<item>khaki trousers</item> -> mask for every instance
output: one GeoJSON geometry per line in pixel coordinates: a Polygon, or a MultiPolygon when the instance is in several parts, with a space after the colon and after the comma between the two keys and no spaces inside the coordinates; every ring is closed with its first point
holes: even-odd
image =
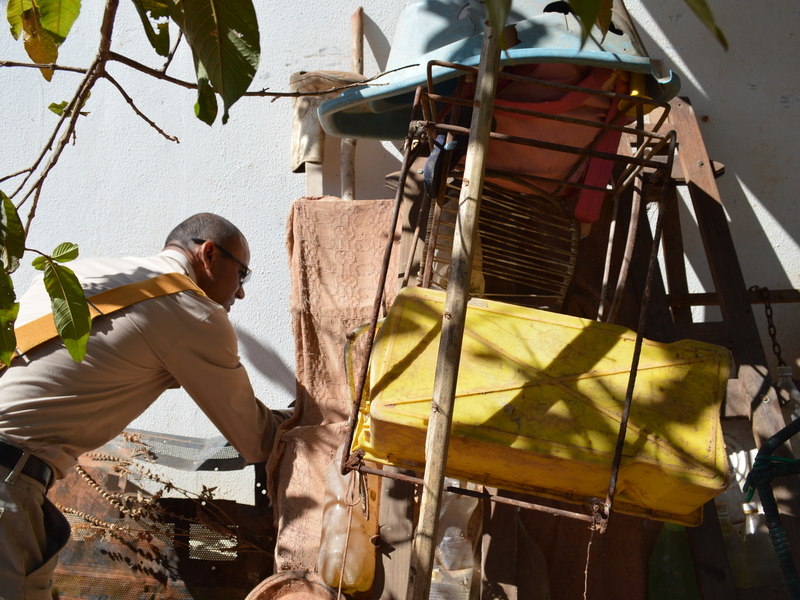
{"type": "Polygon", "coordinates": [[[5,481],[10,471],[7,467],[0,466],[0,600],[52,600],[52,576],[57,564],[59,553],[69,540],[70,526],[63,514],[46,498],[44,485],[21,474],[12,484],[5,481]]]}

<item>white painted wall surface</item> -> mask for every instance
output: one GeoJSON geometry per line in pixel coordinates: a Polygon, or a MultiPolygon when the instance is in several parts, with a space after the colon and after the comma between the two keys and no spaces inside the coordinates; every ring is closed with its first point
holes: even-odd
{"type": "MultiPolygon", "coordinates": [[[[62,241],[78,242],[82,256],[137,255],[159,252],[168,231],[184,218],[199,211],[216,211],[239,225],[249,239],[255,275],[245,298],[230,314],[241,341],[241,352],[258,396],[273,409],[287,406],[294,397],[293,342],[288,305],[289,283],[284,229],[291,202],[305,193],[304,175],[290,173],[290,99],[242,98],[232,109],[229,124],[210,127],[193,117],[194,93],[110,62],[108,71],[125,87],[140,110],[181,143],[169,142],[141,119],[108,82],[100,81],[85,108],[91,115],[80,120],[75,138],[46,182],[27,245],[47,252],[62,241]]],[[[726,174],[719,183],[747,284],[780,289],[800,287],[800,214],[796,190],[800,185],[797,133],[800,129],[799,6],[790,0],[710,0],[710,5],[732,48],[726,53],[680,0],[629,0],[628,5],[651,55],[679,74],[698,115],[708,118],[700,124],[711,158],[725,164],[726,174]]],[[[314,0],[256,0],[262,43],[262,62],[251,90],[287,91],[290,74],[303,70],[350,70],[350,17],[359,5],[365,10],[365,74],[374,75],[385,66],[397,18],[409,0],[343,0],[321,3],[314,0]]],[[[35,69],[0,67],[0,177],[29,166],[41,150],[57,121],[46,105],[70,99],[81,76],[58,71],[48,85],[35,69]]],[[[184,393],[169,392],[132,425],[141,429],[202,437],[218,435],[214,428],[184,393]]],[[[385,198],[384,175],[400,168],[394,144],[363,140],[357,144],[357,199],[385,198]]],[[[60,48],[60,65],[88,67],[98,44],[103,2],[87,0],[67,42],[60,48]]],[[[163,63],[146,43],[132,3],[121,1],[112,49],[156,69],[163,63]]],[[[800,377],[800,305],[774,305],[776,326],[784,358],[800,377]]],[[[252,472],[199,479],[205,485],[219,485],[221,497],[251,498],[252,472]]],[[[697,289],[713,290],[697,238],[688,247],[697,289]]],[[[5,29],[0,36],[0,60],[30,61],[5,29]]],[[[339,190],[336,144],[330,141],[325,192],[337,195],[339,190]]],[[[177,78],[193,80],[191,59],[185,46],[168,72],[177,78]]],[[[754,306],[768,354],[774,365],[762,307],[754,306]]],[[[26,287],[34,271],[25,266],[14,277],[20,291],[26,287]]],[[[0,185],[8,195],[15,189],[15,180],[0,185]]]]}

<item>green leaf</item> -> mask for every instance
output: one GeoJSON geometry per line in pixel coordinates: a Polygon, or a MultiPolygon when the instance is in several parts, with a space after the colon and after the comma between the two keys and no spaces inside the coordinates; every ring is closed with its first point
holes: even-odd
{"type": "Polygon", "coordinates": [[[0,260],[2,261],[4,273],[12,273],[17,269],[25,249],[25,231],[15,207],[11,200],[0,190],[0,200],[2,204],[0,208],[0,245],[0,260]]]}
{"type": "Polygon", "coordinates": [[[62,116],[68,104],[67,100],[60,103],[51,103],[47,108],[59,116],[62,116]]]}
{"type": "Polygon", "coordinates": [[[36,270],[43,271],[48,263],[48,259],[44,256],[38,256],[32,260],[31,264],[36,270]]]}
{"type": "Polygon", "coordinates": [[[224,112],[222,122],[227,123],[230,108],[246,91],[255,76],[260,58],[260,38],[256,14],[251,0],[172,0],[176,3],[171,15],[182,31],[194,55],[196,64],[202,64],[214,89],[223,98],[224,112]]]}
{"type": "Polygon", "coordinates": [[[57,45],[61,45],[65,40],[80,12],[81,6],[81,0],[33,0],[38,8],[39,17],[42,27],[50,33],[57,45]]]}
{"type": "MultiPolygon", "coordinates": [[[[68,114],[65,116],[70,116],[70,111],[65,111],[68,105],[68,101],[63,101],[59,103],[51,103],[48,107],[49,110],[58,115],[61,116],[66,112],[68,114]]],[[[91,91],[88,91],[82,103],[81,108],[83,108],[91,95],[91,91]]],[[[83,116],[90,114],[89,112],[85,111],[79,111],[79,114],[83,116]]]]}
{"type": "Polygon", "coordinates": [[[728,50],[728,44],[725,36],[721,29],[716,24],[711,10],[706,1],[707,0],[685,0],[686,3],[702,22],[715,36],[725,50],[728,50]]]}
{"type": "Polygon", "coordinates": [[[132,0],[138,12],[144,28],[146,35],[152,46],[159,55],[166,57],[169,53],[169,25],[170,7],[167,2],[160,0],[132,0]]]}
{"type": "Polygon", "coordinates": [[[58,262],[63,263],[71,261],[77,258],[79,254],[79,249],[77,245],[73,243],[66,242],[58,245],[53,251],[51,258],[58,262]]]}
{"type": "Polygon", "coordinates": [[[17,41],[24,28],[23,27],[22,16],[23,12],[32,8],[32,4],[30,0],[9,0],[6,11],[12,37],[17,41]]]}
{"type": "Polygon", "coordinates": [[[597,24],[604,38],[609,30],[612,19],[612,14],[613,0],[600,0],[597,20],[597,24]]]}
{"type": "Polygon", "coordinates": [[[601,4],[602,0],[568,0],[569,5],[581,24],[582,33],[581,46],[587,40],[594,25],[597,21],[600,14],[601,4]]]}
{"type": "Polygon", "coordinates": [[[9,366],[16,348],[16,340],[14,326],[19,310],[19,303],[17,303],[12,281],[9,275],[0,271],[0,361],[9,366]]]}
{"type": "MultiPolygon", "coordinates": [[[[52,35],[42,26],[35,4],[31,9],[25,10],[22,14],[23,39],[24,47],[29,57],[36,63],[42,64],[55,63],[58,56],[58,51],[56,42],[52,35]]],[[[40,70],[44,78],[48,81],[52,80],[53,70],[42,68],[40,70]]]]}
{"type": "Polygon", "coordinates": [[[44,270],[44,283],[51,300],[52,311],[56,328],[67,349],[74,360],[78,362],[82,361],[85,355],[88,338],[91,328],[91,317],[87,300],[79,282],[74,273],[68,268],[47,260],[44,270]]]}
{"type": "Polygon", "coordinates": [[[215,94],[210,84],[202,64],[197,64],[196,67],[198,75],[198,94],[197,101],[195,105],[195,113],[198,118],[209,125],[212,125],[215,120],[218,113],[218,106],[215,94]]]}

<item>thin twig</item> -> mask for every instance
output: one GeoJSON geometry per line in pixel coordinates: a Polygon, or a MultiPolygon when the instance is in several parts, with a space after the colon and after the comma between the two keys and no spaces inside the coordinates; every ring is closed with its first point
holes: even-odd
{"type": "Polygon", "coordinates": [[[189,82],[169,76],[160,70],[151,68],[125,56],[114,52],[109,52],[107,59],[124,64],[134,69],[158,79],[163,80],[188,89],[197,89],[198,84],[189,82]]]}
{"type": "Polygon", "coordinates": [[[140,117],[144,120],[164,137],[168,140],[173,142],[180,143],[178,138],[165,133],[160,127],[140,111],[130,96],[126,92],[122,86],[109,74],[105,72],[104,77],[117,88],[123,97],[136,113],[140,117]]]}
{"type": "MultiPolygon", "coordinates": [[[[22,199],[17,206],[18,210],[35,191],[37,200],[43,183],[50,171],[54,168],[67,144],[74,133],[77,121],[80,116],[80,107],[82,107],[97,79],[104,74],[105,63],[108,59],[114,22],[119,0],[107,0],[106,6],[101,27],[101,40],[98,53],[80,84],[76,93],[64,112],[64,118],[69,115],[68,125],[52,152],[47,163],[29,192],[22,199]]],[[[63,123],[63,117],[59,122],[51,140],[36,163],[37,167],[44,156],[52,146],[52,141],[63,123]]],[[[22,184],[15,194],[26,184],[32,172],[22,184]]],[[[33,217],[29,215],[28,222],[28,228],[33,217]]],[[[35,213],[35,201],[32,209],[35,213]]]]}
{"type": "Polygon", "coordinates": [[[37,185],[34,189],[35,193],[28,215],[25,227],[25,235],[27,239],[29,233],[32,221],[35,216],[41,194],[42,186],[44,181],[40,180],[37,185]]]}
{"type": "MultiPolygon", "coordinates": [[[[99,75],[100,60],[96,58],[78,89],[75,95],[68,105],[54,132],[53,137],[35,163],[36,168],[44,157],[51,149],[50,158],[29,192],[24,196],[17,206],[18,210],[28,199],[35,190],[40,187],[44,180],[57,163],[61,154],[68,143],[74,132],[77,120],[80,116],[79,108],[83,105],[91,89],[99,75]],[[52,140],[57,134],[65,118],[69,119],[66,131],[65,130],[53,150],[52,140]]],[[[14,196],[25,185],[33,174],[35,167],[15,192],[14,196]]],[[[109,0],[110,4],[119,0],[109,0]]]]}
{"type": "MultiPolygon", "coordinates": [[[[50,137],[37,158],[34,162],[33,165],[8,177],[12,177],[24,173],[28,173],[18,187],[9,197],[13,199],[24,187],[37,170],[42,161],[51,150],[58,134],[63,124],[70,115],[69,109],[65,109],[59,117],[59,119],[50,137]]],[[[69,106],[73,106],[74,100],[70,102],[69,106]]],[[[85,82],[89,75],[82,80],[85,82]]],[[[22,201],[17,207],[21,206],[22,201]]],[[[81,86],[84,85],[82,81],[81,86]]]]}
{"type": "Polygon", "coordinates": [[[178,48],[183,37],[183,32],[179,28],[177,37],[175,42],[167,57],[167,59],[161,69],[161,72],[166,73],[167,70],[171,63],[178,48]]]}
{"type": "Polygon", "coordinates": [[[31,168],[26,168],[6,176],[0,177],[0,183],[5,182],[5,181],[26,173],[29,173],[31,170],[31,168]]]}
{"type": "Polygon", "coordinates": [[[590,537],[587,545],[586,556],[586,561],[584,575],[584,589],[583,600],[587,600],[588,592],[588,579],[590,559],[590,551],[593,539],[594,533],[594,528],[590,528],[590,537]]]}
{"type": "Polygon", "coordinates": [[[83,68],[71,67],[60,65],[53,63],[44,64],[40,63],[22,63],[13,61],[1,60],[0,63],[0,67],[15,67],[30,68],[55,70],[73,72],[86,74],[87,70],[83,68]]]}
{"type": "MultiPolygon", "coordinates": [[[[369,78],[365,78],[363,81],[345,85],[321,91],[307,92],[272,92],[265,89],[258,91],[245,92],[242,96],[255,97],[295,97],[324,95],[339,92],[373,82],[388,74],[419,65],[409,65],[384,72],[369,78]]],[[[162,80],[190,89],[198,89],[197,83],[189,82],[166,75],[163,71],[154,69],[118,53],[110,52],[109,59],[126,65],[134,69],[162,80]]]]}
{"type": "MultiPolygon", "coordinates": [[[[419,64],[412,64],[383,72],[361,81],[320,91],[308,92],[270,92],[267,88],[260,91],[246,92],[243,96],[272,97],[278,98],[285,97],[316,96],[330,94],[365,85],[375,81],[389,74],[405,69],[417,66],[419,64]]],[[[379,83],[374,85],[382,86],[390,84],[383,84],[379,83]]]]}

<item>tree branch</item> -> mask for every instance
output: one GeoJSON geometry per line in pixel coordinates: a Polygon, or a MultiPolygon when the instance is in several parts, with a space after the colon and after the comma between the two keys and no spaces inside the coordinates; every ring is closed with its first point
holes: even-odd
{"type": "Polygon", "coordinates": [[[183,37],[183,32],[179,29],[178,33],[177,38],[172,48],[169,53],[165,62],[161,69],[161,72],[166,73],[167,70],[171,63],[183,37]]]}
{"type": "Polygon", "coordinates": [[[105,72],[104,77],[116,87],[123,97],[136,113],[140,117],[169,141],[180,143],[179,138],[167,134],[156,124],[139,110],[132,99],[123,88],[112,76],[105,72]]]}
{"type": "Polygon", "coordinates": [[[44,64],[36,63],[23,63],[4,60],[0,60],[0,67],[16,67],[55,70],[81,73],[85,73],[88,71],[82,68],[70,67],[59,65],[55,63],[44,64]]]}
{"type": "MultiPolygon", "coordinates": [[[[35,193],[33,201],[26,222],[25,229],[25,236],[27,239],[31,225],[31,224],[35,216],[41,192],[43,182],[41,179],[38,184],[34,189],[35,193]]],[[[40,254],[42,254],[41,252],[34,250],[40,254]]],[[[27,247],[26,250],[30,250],[27,247]]]]}
{"type": "MultiPolygon", "coordinates": [[[[306,92],[271,92],[266,89],[258,91],[246,92],[242,96],[257,97],[273,97],[277,98],[288,97],[317,96],[339,92],[373,82],[390,73],[417,66],[413,64],[384,72],[359,82],[329,89],[324,91],[306,92]]],[[[199,86],[195,83],[189,82],[174,78],[165,74],[164,70],[156,70],[118,53],[110,52],[109,59],[126,65],[134,69],[162,80],[190,89],[196,90],[199,86]]]]}
{"type": "Polygon", "coordinates": [[[156,70],[115,52],[109,52],[109,59],[126,65],[134,69],[158,79],[166,81],[190,89],[197,89],[197,84],[171,77],[161,70],[156,70]]]}
{"type": "Polygon", "coordinates": [[[0,177],[0,183],[2,183],[6,181],[7,180],[12,179],[22,174],[27,173],[31,171],[31,168],[26,168],[2,177],[0,177]]]}
{"type": "MultiPolygon", "coordinates": [[[[401,70],[418,66],[418,64],[411,64],[387,71],[378,74],[369,78],[366,78],[362,81],[338,87],[330,88],[326,90],[311,92],[270,92],[266,89],[259,91],[247,92],[242,96],[271,97],[275,97],[275,99],[283,97],[291,97],[314,96],[330,94],[365,85],[377,80],[387,75],[401,70]]],[[[376,84],[379,85],[388,85],[386,84],[376,84]]]]}
{"type": "Polygon", "coordinates": [[[76,93],[65,110],[50,140],[28,175],[15,193],[16,194],[25,186],[48,151],[52,149],[49,160],[27,194],[22,199],[17,206],[18,210],[30,197],[35,191],[36,195],[28,220],[27,228],[29,227],[44,180],[57,163],[63,151],[74,133],[77,121],[80,116],[80,111],[97,79],[104,74],[105,63],[108,59],[109,50],[114,21],[120,0],[107,0],[101,28],[101,41],[97,55],[80,84],[76,93]],[[69,121],[66,129],[53,149],[52,143],[67,116],[69,121]]]}

